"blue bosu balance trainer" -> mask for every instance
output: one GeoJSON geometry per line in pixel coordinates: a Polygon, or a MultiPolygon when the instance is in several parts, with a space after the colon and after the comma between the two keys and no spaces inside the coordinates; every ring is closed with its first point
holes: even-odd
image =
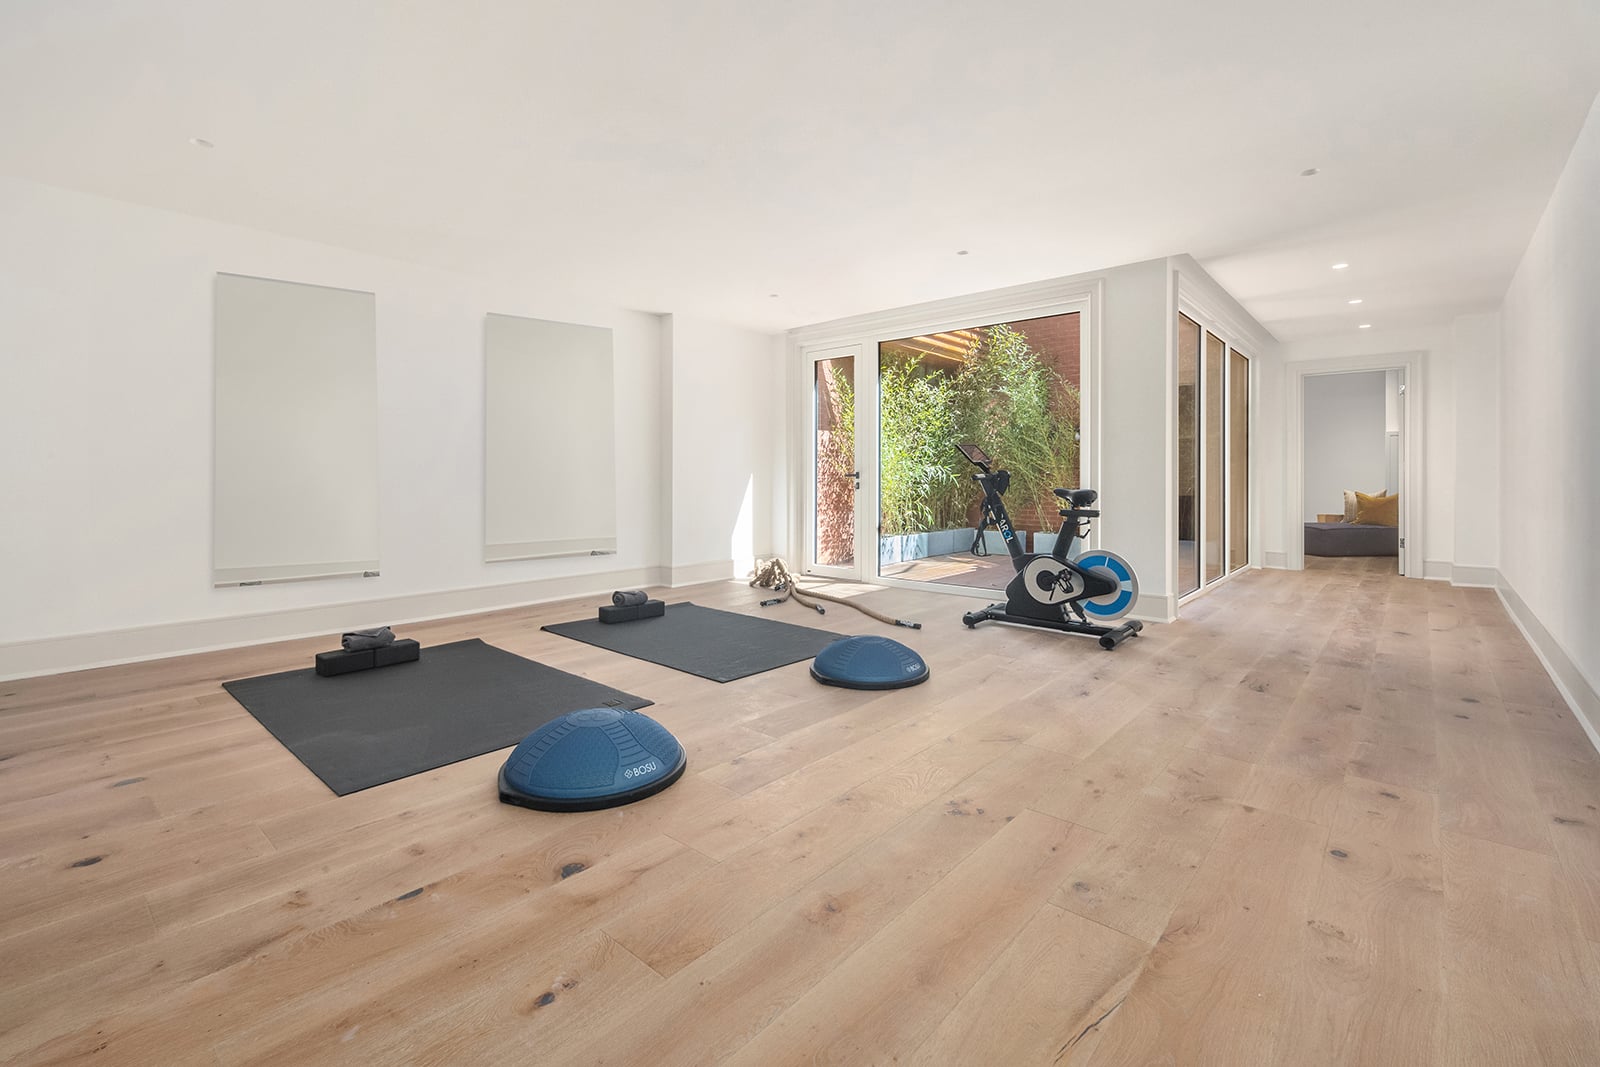
{"type": "Polygon", "coordinates": [[[855,689],[874,690],[903,688],[921,683],[929,677],[929,669],[919,654],[901,643],[879,636],[857,636],[840,639],[824,647],[815,658],[811,667],[812,677],[823,684],[855,689]]]}
{"type": "Polygon", "coordinates": [[[547,811],[585,811],[627,804],[661,792],[680,778],[686,767],[686,753],[677,739],[654,719],[636,711],[607,708],[593,708],[571,712],[540,727],[518,744],[501,768],[498,779],[501,802],[547,811]]]}

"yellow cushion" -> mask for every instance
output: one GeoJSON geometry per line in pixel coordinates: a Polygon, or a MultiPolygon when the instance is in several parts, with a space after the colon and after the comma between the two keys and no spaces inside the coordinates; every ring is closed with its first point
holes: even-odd
{"type": "MultiPolygon", "coordinates": [[[[1348,523],[1356,523],[1357,503],[1358,492],[1346,488],[1343,492],[1344,502],[1344,513],[1341,521],[1348,523]]],[[[1388,491],[1384,490],[1377,497],[1383,497],[1388,495],[1388,491]]]]}
{"type": "Polygon", "coordinates": [[[1355,495],[1355,491],[1347,489],[1343,490],[1343,521],[1347,523],[1354,522],[1356,506],[1355,495]]]}
{"type": "Polygon", "coordinates": [[[1378,525],[1394,527],[1398,525],[1398,507],[1400,498],[1398,494],[1391,496],[1371,496],[1356,492],[1357,504],[1355,522],[1359,524],[1378,525]]]}

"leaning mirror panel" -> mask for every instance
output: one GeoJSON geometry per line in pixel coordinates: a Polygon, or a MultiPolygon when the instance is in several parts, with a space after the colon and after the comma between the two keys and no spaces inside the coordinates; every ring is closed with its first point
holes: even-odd
{"type": "Polygon", "coordinates": [[[375,574],[379,565],[379,518],[375,300],[373,293],[220,273],[215,279],[214,400],[213,583],[219,586],[375,574]]]}
{"type": "Polygon", "coordinates": [[[558,556],[610,554],[616,551],[615,453],[613,407],[612,333],[611,329],[489,313],[485,326],[485,561],[490,562],[558,556]]]}

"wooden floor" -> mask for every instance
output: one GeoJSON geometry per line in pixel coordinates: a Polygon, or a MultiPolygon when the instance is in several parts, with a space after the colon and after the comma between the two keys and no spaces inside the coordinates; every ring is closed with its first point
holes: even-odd
{"type": "MultiPolygon", "coordinates": [[[[538,631],[544,622],[589,614],[591,603],[568,602],[403,628],[426,644],[470,636],[657,700],[651,711],[687,745],[691,772],[670,790],[632,807],[568,816],[499,805],[493,780],[503,752],[336,799],[219,687],[220,680],[303,666],[327,641],[301,641],[0,685],[0,1062],[19,1064],[867,1064],[1494,1065],[1600,1064],[1600,761],[1492,593],[1400,579],[1362,560],[1312,561],[1312,571],[1246,573],[1113,653],[1071,636],[996,626],[962,629],[963,598],[894,589],[869,594],[927,629],[891,633],[923,651],[933,671],[926,686],[879,695],[818,687],[800,664],[723,686],[538,631]]],[[[755,591],[726,582],[672,594],[757,615],[755,591]]],[[[887,629],[842,607],[818,621],[791,603],[771,615],[861,633],[887,629]]]]}
{"type": "Polygon", "coordinates": [[[999,594],[1016,574],[1010,555],[1006,552],[994,552],[984,557],[974,556],[965,549],[958,552],[927,557],[905,562],[880,565],[880,574],[884,577],[942,585],[954,585],[972,589],[983,589],[999,594]]]}

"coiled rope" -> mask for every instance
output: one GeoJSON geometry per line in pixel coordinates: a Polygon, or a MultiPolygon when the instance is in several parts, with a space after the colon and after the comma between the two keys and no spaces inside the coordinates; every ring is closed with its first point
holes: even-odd
{"type": "Polygon", "coordinates": [[[825,609],[814,601],[823,600],[852,607],[873,618],[888,624],[913,629],[921,629],[921,623],[895,618],[851,600],[812,590],[802,590],[782,559],[775,557],[757,561],[748,585],[775,590],[782,595],[761,601],[762,607],[779,604],[791,598],[803,606],[811,608],[821,614],[826,614],[825,609]]]}

